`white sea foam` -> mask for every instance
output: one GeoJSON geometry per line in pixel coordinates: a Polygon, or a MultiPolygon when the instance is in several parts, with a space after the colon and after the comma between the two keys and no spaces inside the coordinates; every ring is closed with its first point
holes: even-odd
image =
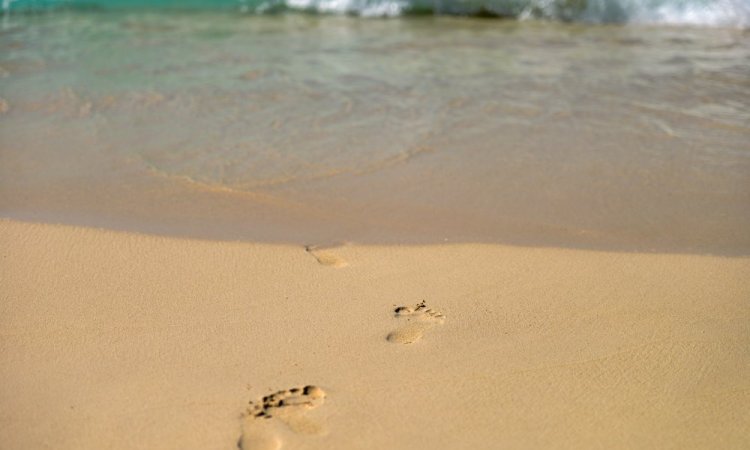
{"type": "Polygon", "coordinates": [[[631,18],[632,22],[681,25],[725,26],[744,28],[750,27],[750,1],[744,0],[715,0],[710,2],[701,3],[685,2],[671,2],[663,4],[654,9],[643,8],[631,18]]]}
{"type": "Polygon", "coordinates": [[[409,4],[405,1],[392,0],[380,1],[346,0],[286,0],[286,6],[292,9],[303,10],[310,10],[322,13],[352,13],[366,17],[392,17],[401,15],[409,4]]]}

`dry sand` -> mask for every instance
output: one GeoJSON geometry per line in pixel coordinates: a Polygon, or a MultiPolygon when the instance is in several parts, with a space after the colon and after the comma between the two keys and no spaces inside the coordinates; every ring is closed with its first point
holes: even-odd
{"type": "Polygon", "coordinates": [[[10,449],[295,449],[696,448],[750,448],[750,259],[658,254],[633,254],[467,244],[417,247],[366,247],[314,248],[176,239],[63,226],[32,224],[0,220],[0,447],[10,449]]]}

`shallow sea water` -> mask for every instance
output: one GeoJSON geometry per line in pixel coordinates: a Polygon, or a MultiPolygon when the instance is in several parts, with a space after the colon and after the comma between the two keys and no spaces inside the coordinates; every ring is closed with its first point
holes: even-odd
{"type": "Polygon", "coordinates": [[[5,17],[0,38],[0,216],[193,237],[316,244],[344,241],[379,243],[490,242],[643,251],[750,254],[750,33],[743,29],[570,24],[435,17],[380,19],[306,15],[248,16],[221,13],[63,12],[5,17]]]}

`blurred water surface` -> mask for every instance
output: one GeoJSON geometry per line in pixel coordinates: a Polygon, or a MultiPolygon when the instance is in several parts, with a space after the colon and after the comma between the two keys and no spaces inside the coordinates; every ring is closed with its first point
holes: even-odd
{"type": "Polygon", "coordinates": [[[104,12],[7,15],[0,37],[0,216],[199,237],[309,243],[349,240],[365,242],[413,242],[474,241],[542,245],[733,254],[750,254],[750,35],[743,29],[564,24],[433,17],[386,20],[300,15],[251,16],[216,12],[104,12]]]}

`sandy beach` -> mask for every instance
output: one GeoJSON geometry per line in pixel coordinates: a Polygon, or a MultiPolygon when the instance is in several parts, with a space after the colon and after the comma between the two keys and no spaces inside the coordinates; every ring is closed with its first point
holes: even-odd
{"type": "Polygon", "coordinates": [[[0,225],[0,336],[0,443],[7,449],[255,449],[660,448],[748,448],[750,442],[750,259],[707,256],[621,253],[467,244],[423,246],[343,246],[326,249],[170,238],[85,228],[1,220],[0,225]]]}
{"type": "Polygon", "coordinates": [[[750,0],[440,0],[4,0],[0,25],[0,450],[325,450],[750,449],[750,0]]]}

